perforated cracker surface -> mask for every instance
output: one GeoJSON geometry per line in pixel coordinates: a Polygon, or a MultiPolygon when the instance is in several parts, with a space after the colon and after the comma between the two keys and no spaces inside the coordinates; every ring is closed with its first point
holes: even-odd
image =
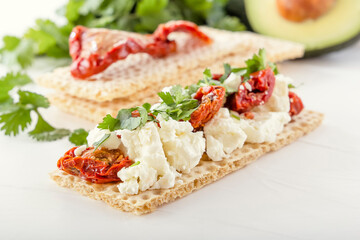
{"type": "Polygon", "coordinates": [[[188,174],[183,174],[181,179],[183,183],[178,183],[172,189],[149,190],[142,192],[137,195],[127,195],[119,193],[116,183],[110,184],[95,184],[87,182],[77,177],[70,175],[58,170],[50,174],[52,179],[60,186],[73,189],[84,195],[97,200],[101,200],[113,207],[126,212],[131,212],[138,215],[148,213],[153,211],[158,207],[164,204],[185,196],[195,190],[199,189],[208,184],[215,181],[236,170],[244,167],[258,158],[268,152],[277,150],[313,130],[321,124],[323,117],[324,116],[320,113],[307,110],[295,117],[293,121],[286,125],[283,131],[278,135],[277,139],[274,143],[252,144],[246,143],[244,147],[233,152],[231,158],[217,162],[211,161],[205,156],[195,168],[188,174]]]}
{"type": "MultiPolygon", "coordinates": [[[[281,40],[272,39],[252,33],[244,32],[232,32],[214,29],[206,27],[200,28],[215,41],[209,45],[203,45],[190,39],[188,35],[183,33],[173,33],[172,36],[178,42],[178,52],[163,58],[153,58],[146,54],[137,54],[131,55],[126,59],[113,64],[103,72],[84,80],[75,79],[71,75],[68,67],[55,69],[54,72],[40,76],[36,81],[40,85],[54,89],[62,94],[68,94],[80,98],[93,100],[99,102],[112,100],[116,98],[123,98],[136,95],[140,92],[156,92],[164,86],[180,83],[179,78],[182,74],[187,75],[191,69],[195,69],[199,70],[196,76],[201,76],[202,70],[206,67],[212,66],[220,68],[223,62],[228,62],[236,65],[243,64],[243,61],[250,56],[260,48],[265,47],[269,52],[269,58],[273,61],[281,61],[287,59],[297,58],[302,56],[304,52],[303,45],[281,40]]],[[[191,80],[197,81],[198,77],[191,80]]]]}

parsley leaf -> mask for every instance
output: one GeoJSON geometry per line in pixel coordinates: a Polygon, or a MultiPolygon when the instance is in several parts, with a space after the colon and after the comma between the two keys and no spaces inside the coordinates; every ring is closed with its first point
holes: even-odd
{"type": "Polygon", "coordinates": [[[9,91],[16,86],[21,86],[31,82],[30,76],[20,73],[9,73],[0,79],[0,113],[1,111],[0,120],[1,130],[5,131],[5,135],[14,136],[18,135],[20,131],[23,131],[28,128],[32,121],[31,114],[33,111],[37,116],[37,123],[34,129],[28,133],[31,137],[39,141],[51,141],[59,139],[69,135],[70,131],[66,129],[57,129],[46,122],[38,110],[40,108],[49,108],[49,102],[47,98],[39,94],[27,91],[19,90],[17,91],[18,99],[17,103],[9,94],[9,91]]]}
{"type": "Polygon", "coordinates": [[[109,114],[108,114],[104,117],[102,122],[98,124],[97,128],[102,129],[107,129],[110,131],[118,130],[123,129],[133,130],[146,124],[147,121],[149,120],[148,113],[150,110],[151,105],[147,103],[148,104],[144,104],[145,107],[138,107],[127,109],[121,109],[118,113],[116,118],[114,118],[109,114]],[[138,111],[140,116],[134,116],[133,118],[132,114],[134,111],[138,111]]]}
{"type": "Polygon", "coordinates": [[[53,127],[48,123],[44,120],[40,113],[36,111],[38,116],[38,120],[34,130],[32,130],[29,134],[30,136],[38,141],[54,141],[62,138],[69,135],[70,131],[66,129],[57,129],[53,127]]]}
{"type": "MultiPolygon", "coordinates": [[[[189,90],[184,90],[180,85],[176,85],[171,88],[169,92],[163,92],[157,93],[163,101],[157,106],[152,110],[156,116],[159,114],[167,121],[170,117],[175,120],[189,120],[192,113],[196,110],[199,105],[198,100],[191,98],[191,95],[189,94],[189,90]]],[[[206,73],[210,73],[207,70],[206,73]]]]}
{"type": "Polygon", "coordinates": [[[18,92],[19,98],[19,102],[23,105],[27,105],[27,104],[31,105],[32,109],[36,109],[40,107],[43,108],[47,108],[51,105],[50,104],[47,98],[39,94],[32,92],[19,90],[18,92]]]}
{"type": "Polygon", "coordinates": [[[0,78],[0,103],[5,102],[5,101],[9,102],[10,97],[9,92],[11,90],[16,86],[22,86],[32,82],[30,78],[27,74],[19,73],[21,72],[14,74],[16,73],[9,72],[11,73],[8,73],[3,77],[0,78]]]}
{"type": "Polygon", "coordinates": [[[289,89],[296,88],[293,84],[289,83],[291,84],[288,84],[288,87],[289,89]]]}
{"type": "Polygon", "coordinates": [[[227,63],[225,63],[223,64],[224,68],[224,74],[220,77],[219,81],[222,83],[225,81],[230,74],[232,70],[230,65],[227,63]]]}
{"type": "Polygon", "coordinates": [[[68,37],[70,34],[72,27],[70,28],[66,25],[62,27],[57,26],[55,23],[50,20],[37,19],[35,27],[31,28],[25,33],[24,37],[33,40],[37,45],[37,54],[45,54],[49,56],[58,58],[63,57],[69,57],[68,37]]]}
{"type": "Polygon", "coordinates": [[[246,70],[246,73],[243,74],[243,82],[245,82],[249,80],[250,78],[250,74],[258,71],[266,69],[268,67],[270,67],[273,71],[276,76],[279,73],[277,67],[275,63],[269,62],[267,61],[266,57],[266,53],[265,49],[259,49],[259,50],[258,54],[254,54],[252,58],[245,61],[245,62],[247,66],[245,68],[241,68],[238,70],[246,70]]]}
{"type": "Polygon", "coordinates": [[[83,145],[87,145],[87,137],[89,133],[89,132],[81,128],[82,129],[77,129],[73,131],[69,137],[69,141],[77,146],[83,145]]]}
{"type": "Polygon", "coordinates": [[[5,135],[14,136],[18,135],[19,131],[23,131],[28,127],[31,122],[31,115],[30,117],[31,110],[23,108],[22,106],[18,106],[16,107],[10,111],[1,115],[0,116],[0,124],[2,124],[1,130],[5,130],[5,135]]]}
{"type": "Polygon", "coordinates": [[[10,36],[5,36],[3,39],[4,44],[4,48],[0,49],[1,62],[6,65],[10,68],[18,67],[23,68],[25,68],[31,65],[34,55],[34,42],[28,39],[20,39],[16,37],[10,36]]]}
{"type": "Polygon", "coordinates": [[[141,125],[142,119],[141,121],[141,117],[132,117],[132,112],[138,109],[134,108],[131,108],[129,109],[121,109],[118,113],[117,118],[120,122],[119,130],[120,129],[124,129],[133,130],[141,125]]]}
{"type": "Polygon", "coordinates": [[[97,128],[102,129],[108,129],[109,131],[113,131],[117,129],[119,129],[120,121],[118,119],[114,118],[109,114],[108,114],[103,118],[103,122],[102,122],[98,124],[97,128]]]}

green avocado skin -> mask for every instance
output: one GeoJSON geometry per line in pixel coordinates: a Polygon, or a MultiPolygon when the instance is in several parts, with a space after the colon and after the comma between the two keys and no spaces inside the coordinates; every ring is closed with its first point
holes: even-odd
{"type": "MultiPolygon", "coordinates": [[[[226,11],[231,15],[239,17],[241,21],[245,24],[248,30],[251,31],[255,32],[252,27],[248,19],[244,0],[229,0],[229,1],[226,7],[226,11]]],[[[354,37],[339,44],[324,48],[322,48],[311,50],[307,50],[303,58],[311,58],[337,51],[347,47],[355,43],[360,40],[360,31],[359,29],[359,33],[354,37]]]]}

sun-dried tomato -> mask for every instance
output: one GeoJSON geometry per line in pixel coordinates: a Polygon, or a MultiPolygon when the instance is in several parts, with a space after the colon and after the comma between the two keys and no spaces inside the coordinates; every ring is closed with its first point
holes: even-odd
{"type": "Polygon", "coordinates": [[[241,113],[249,111],[256,106],[261,105],[267,102],[271,96],[275,85],[275,77],[273,72],[271,68],[266,69],[262,70],[250,74],[250,78],[247,82],[240,84],[237,92],[233,94],[228,97],[226,105],[232,110],[237,111],[235,112],[241,113]]]}
{"type": "Polygon", "coordinates": [[[200,101],[200,105],[191,115],[190,122],[195,130],[202,128],[205,124],[213,118],[213,117],[219,110],[223,104],[226,90],[223,86],[206,86],[198,89],[194,97],[196,99],[200,101]]]}
{"type": "Polygon", "coordinates": [[[121,31],[101,29],[90,29],[82,26],[78,26],[74,28],[70,36],[69,41],[70,54],[73,60],[71,67],[71,74],[77,78],[84,79],[103,71],[113,63],[119,60],[125,59],[129,54],[146,53],[154,57],[163,57],[171,53],[176,51],[176,42],[167,38],[169,34],[175,31],[180,31],[190,33],[193,37],[201,40],[206,43],[210,43],[211,39],[198,29],[197,25],[193,23],[185,21],[172,21],[165,24],[161,24],[152,35],[145,35],[121,31]]]}
{"type": "Polygon", "coordinates": [[[80,156],[76,156],[74,152],[76,148],[76,146],[65,153],[64,156],[59,159],[57,165],[59,169],[88,181],[95,183],[100,183],[117,182],[121,181],[117,175],[118,171],[125,167],[129,167],[134,162],[128,159],[128,157],[124,157],[122,153],[119,149],[114,149],[110,150],[105,148],[98,149],[94,151],[94,148],[92,147],[87,148],[80,156]]]}
{"type": "Polygon", "coordinates": [[[291,117],[297,115],[303,110],[304,106],[300,97],[293,92],[289,91],[290,109],[289,113],[291,117]]]}

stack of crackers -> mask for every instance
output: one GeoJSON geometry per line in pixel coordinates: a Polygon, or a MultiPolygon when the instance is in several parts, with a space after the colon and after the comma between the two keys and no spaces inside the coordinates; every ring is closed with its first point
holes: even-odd
{"type": "Polygon", "coordinates": [[[177,52],[163,58],[154,58],[144,53],[130,55],[124,60],[119,61],[113,64],[103,72],[84,80],[74,78],[70,73],[70,67],[59,68],[38,78],[37,83],[42,86],[54,89],[54,93],[48,96],[52,104],[64,111],[95,122],[100,122],[107,113],[116,116],[119,109],[141,105],[146,102],[154,103],[159,100],[157,93],[167,86],[178,84],[185,86],[196,82],[202,78],[202,73],[205,68],[210,68],[213,73],[223,73],[223,63],[228,63],[233,66],[241,67],[245,65],[245,60],[249,58],[261,48],[266,48],[268,60],[276,62],[302,57],[304,52],[303,45],[282,40],[275,39],[248,32],[232,32],[205,27],[199,28],[212,39],[213,43],[209,45],[204,45],[192,39],[188,34],[177,32],[171,34],[170,38],[177,42],[177,52]]]}

